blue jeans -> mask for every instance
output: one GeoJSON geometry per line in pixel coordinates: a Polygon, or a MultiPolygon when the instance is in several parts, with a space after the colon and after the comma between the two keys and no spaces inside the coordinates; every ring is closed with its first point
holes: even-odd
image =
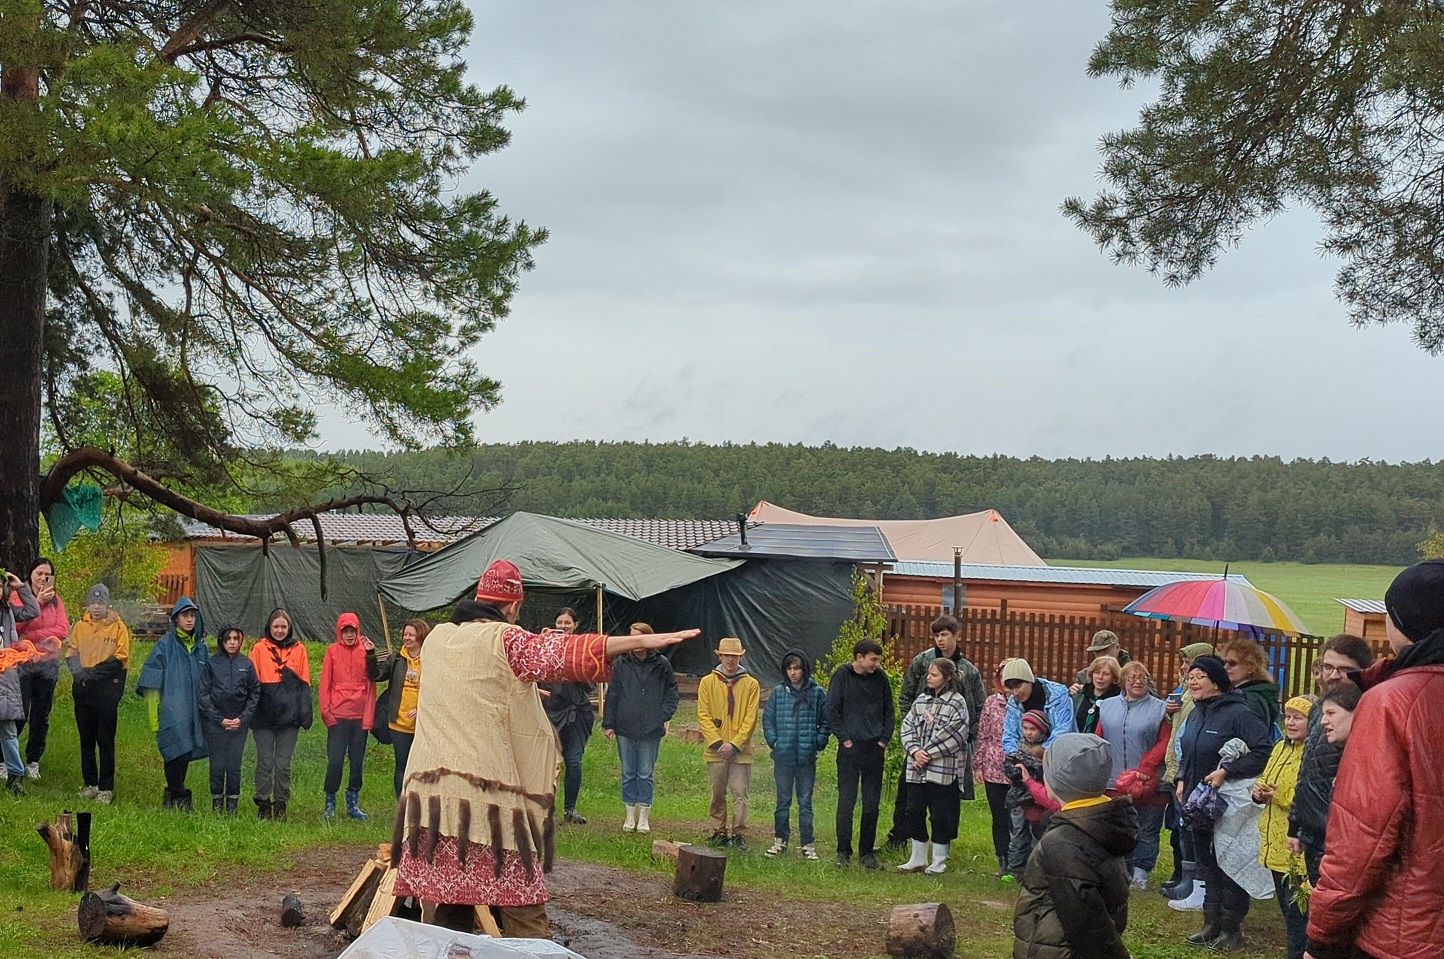
{"type": "Polygon", "coordinates": [[[1137,842],[1127,861],[1129,868],[1141,868],[1151,873],[1157,863],[1160,850],[1160,835],[1167,806],[1138,804],[1134,807],[1139,825],[1137,842]]]}
{"type": "Polygon", "coordinates": [[[814,844],[813,811],[813,796],[816,774],[816,760],[805,764],[793,764],[775,761],[774,768],[776,803],[774,822],[774,836],[786,843],[790,838],[790,812],[792,799],[795,791],[798,808],[798,827],[802,846],[814,844]]]}
{"type": "Polygon", "coordinates": [[[12,720],[0,722],[0,748],[8,776],[15,779],[23,779],[25,774],[25,767],[21,757],[18,736],[18,723],[12,720]]]}
{"type": "Polygon", "coordinates": [[[575,811],[582,782],[582,762],[591,728],[590,724],[572,723],[559,730],[559,736],[564,767],[563,786],[564,803],[563,812],[575,811]]]}
{"type": "Polygon", "coordinates": [[[617,735],[616,741],[621,767],[621,791],[624,805],[652,805],[654,796],[654,770],[659,750],[660,739],[650,739],[634,738],[617,735]]]}

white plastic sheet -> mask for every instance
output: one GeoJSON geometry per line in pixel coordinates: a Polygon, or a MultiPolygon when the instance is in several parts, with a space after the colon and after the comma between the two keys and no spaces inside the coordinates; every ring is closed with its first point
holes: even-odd
{"type": "Polygon", "coordinates": [[[387,917],[377,922],[360,936],[341,954],[340,959],[585,959],[576,953],[549,939],[511,939],[469,934],[394,917],[387,917]]]}

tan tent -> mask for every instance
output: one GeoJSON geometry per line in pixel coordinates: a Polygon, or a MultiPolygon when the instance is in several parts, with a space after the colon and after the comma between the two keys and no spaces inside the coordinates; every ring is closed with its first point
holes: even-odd
{"type": "Polygon", "coordinates": [[[962,563],[1010,566],[1046,566],[1045,562],[995,510],[929,520],[879,520],[818,517],[785,509],[763,500],[751,512],[749,519],[756,522],[807,525],[841,525],[874,526],[881,530],[900,561],[953,562],[955,548],[962,548],[962,563]]]}

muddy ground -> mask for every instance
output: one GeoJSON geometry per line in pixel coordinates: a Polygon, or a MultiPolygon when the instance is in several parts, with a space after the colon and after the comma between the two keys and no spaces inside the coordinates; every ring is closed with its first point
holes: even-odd
{"type": "MultiPolygon", "coordinates": [[[[577,862],[561,862],[548,879],[554,901],[549,910],[555,938],[590,959],[678,959],[682,956],[727,956],[754,959],[796,959],[811,955],[841,959],[878,955],[883,934],[875,912],[833,903],[785,900],[745,890],[729,890],[723,904],[702,906],[671,898],[667,877],[577,862]]],[[[349,941],[327,924],[327,917],[374,846],[313,850],[299,857],[294,868],[276,873],[239,874],[198,889],[184,889],[159,903],[171,912],[171,931],[155,950],[156,955],[213,959],[334,959],[349,941]],[[294,890],[302,900],[309,918],[299,929],[282,929],[279,924],[281,897],[294,890]]]]}

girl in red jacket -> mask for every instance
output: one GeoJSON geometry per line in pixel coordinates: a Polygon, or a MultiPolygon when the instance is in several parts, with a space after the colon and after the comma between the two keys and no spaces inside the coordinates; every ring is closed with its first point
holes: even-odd
{"type": "Polygon", "coordinates": [[[323,722],[327,727],[327,768],[324,785],[325,795],[324,817],[330,818],[336,815],[336,794],[340,784],[343,765],[349,756],[350,773],[346,795],[346,811],[350,818],[362,820],[369,818],[359,807],[359,793],[362,787],[366,738],[374,719],[376,686],[367,676],[366,653],[376,647],[369,639],[361,635],[359,619],[355,613],[345,612],[338,617],[336,628],[337,640],[326,650],[318,693],[323,722]]]}

